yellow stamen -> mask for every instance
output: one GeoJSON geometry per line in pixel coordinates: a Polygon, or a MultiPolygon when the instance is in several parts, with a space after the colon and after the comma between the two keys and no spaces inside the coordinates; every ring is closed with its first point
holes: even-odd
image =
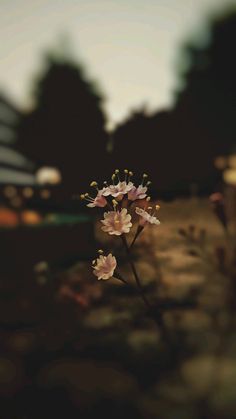
{"type": "Polygon", "coordinates": [[[160,209],[160,205],[156,205],[155,207],[157,211],[160,209]]]}
{"type": "Polygon", "coordinates": [[[133,176],[133,172],[131,171],[129,171],[129,176],[133,177],[131,176],[133,176]]]}
{"type": "Polygon", "coordinates": [[[115,223],[119,223],[119,218],[117,213],[116,212],[114,219],[115,223]]]}
{"type": "Polygon", "coordinates": [[[85,198],[85,194],[81,194],[80,197],[81,200],[84,200],[85,198]]]}
{"type": "Polygon", "coordinates": [[[143,178],[147,178],[148,176],[145,172],[143,175],[143,178]]]}
{"type": "Polygon", "coordinates": [[[126,174],[130,173],[129,172],[128,169],[125,169],[124,172],[126,174]]]}
{"type": "Polygon", "coordinates": [[[151,198],[149,195],[146,199],[147,203],[148,202],[152,199],[151,198]]]}
{"type": "Polygon", "coordinates": [[[118,203],[114,198],[112,201],[113,206],[115,207],[119,204],[118,203]]]}
{"type": "Polygon", "coordinates": [[[102,255],[104,252],[101,248],[100,250],[99,248],[98,253],[102,255]]]}
{"type": "Polygon", "coordinates": [[[148,181],[146,185],[147,186],[148,186],[153,182],[149,181],[148,181]]]}
{"type": "Polygon", "coordinates": [[[115,172],[115,174],[118,174],[119,173],[119,169],[116,169],[115,172]]]}
{"type": "Polygon", "coordinates": [[[90,184],[91,187],[97,187],[97,185],[98,185],[96,181],[92,181],[90,184]]]}

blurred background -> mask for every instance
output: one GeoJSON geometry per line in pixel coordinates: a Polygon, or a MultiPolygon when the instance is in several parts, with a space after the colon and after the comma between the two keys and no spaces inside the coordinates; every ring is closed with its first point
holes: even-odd
{"type": "MultiPolygon", "coordinates": [[[[86,192],[91,181],[95,180],[102,186],[116,168],[133,170],[137,174],[148,173],[152,182],[151,188],[152,196],[163,203],[162,215],[165,225],[160,236],[148,232],[141,251],[136,256],[139,262],[149,251],[150,263],[140,262],[147,289],[158,291],[163,298],[190,298],[197,285],[204,295],[202,276],[208,276],[211,263],[199,267],[176,252],[176,230],[190,227],[190,237],[197,223],[203,237],[209,227],[209,249],[217,240],[221,243],[223,234],[207,204],[208,194],[226,191],[228,216],[234,212],[236,176],[236,69],[235,50],[236,28],[236,0],[230,0],[85,0],[0,0],[0,7],[0,209],[0,330],[1,340],[0,375],[1,415],[6,419],[47,418],[62,413],[63,417],[94,417],[97,412],[114,417],[156,418],[159,411],[162,419],[236,418],[236,408],[229,388],[236,382],[236,364],[226,366],[232,373],[232,380],[223,387],[225,398],[220,406],[215,402],[218,396],[214,395],[211,403],[203,389],[193,388],[194,397],[187,396],[186,389],[176,384],[180,362],[178,344],[180,337],[187,336],[186,353],[201,352],[202,348],[194,346],[192,341],[200,336],[212,350],[218,336],[206,313],[198,309],[197,320],[188,313],[186,331],[182,324],[176,342],[176,364],[171,351],[163,361],[163,346],[157,342],[152,330],[147,333],[142,311],[135,297],[114,284],[104,290],[92,277],[90,263],[98,247],[110,245],[98,233],[96,216],[79,201],[80,194],[86,192]],[[181,275],[176,291],[176,281],[170,279],[156,287],[157,279],[165,273],[168,278],[181,275]],[[129,298],[133,298],[135,308],[127,310],[129,298]],[[162,372],[170,376],[172,370],[175,375],[166,383],[162,372]],[[192,325],[199,323],[198,332],[192,335],[192,325]],[[163,259],[150,250],[157,247],[163,259]],[[171,388],[176,397],[170,400],[171,388]]],[[[207,354],[194,371],[212,367],[212,358],[207,354]]],[[[193,379],[189,369],[183,365],[184,374],[193,379]]],[[[176,317],[169,319],[170,328],[175,326],[176,317]]],[[[192,240],[185,245],[192,252],[192,240]]],[[[201,375],[196,385],[206,380],[201,375]]],[[[218,245],[217,255],[222,258],[218,245]]]]}

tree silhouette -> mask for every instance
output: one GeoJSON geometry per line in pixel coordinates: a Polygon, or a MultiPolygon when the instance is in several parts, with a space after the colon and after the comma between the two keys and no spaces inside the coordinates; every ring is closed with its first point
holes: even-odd
{"type": "Polygon", "coordinates": [[[101,160],[106,161],[106,152],[107,136],[104,129],[105,118],[101,109],[102,97],[97,93],[93,84],[87,82],[84,77],[81,68],[69,60],[48,56],[46,70],[37,84],[35,90],[35,109],[23,117],[19,132],[19,146],[25,154],[42,165],[56,166],[61,170],[64,186],[69,192],[80,191],[87,185],[88,180],[98,176],[97,169],[102,173],[101,160]]]}
{"type": "Polygon", "coordinates": [[[133,112],[127,120],[117,128],[113,136],[114,138],[114,148],[112,158],[117,165],[123,169],[127,168],[133,170],[137,167],[139,172],[148,172],[153,179],[155,187],[156,186],[157,176],[160,176],[156,163],[158,160],[158,144],[162,144],[162,156],[164,152],[164,146],[162,142],[162,138],[157,138],[161,133],[162,120],[165,119],[165,115],[158,114],[158,122],[160,122],[159,126],[155,126],[156,115],[148,116],[144,108],[134,112],[133,112]]]}
{"type": "Polygon", "coordinates": [[[210,41],[209,45],[204,48],[197,47],[191,44],[185,47],[184,52],[187,56],[191,64],[184,75],[186,87],[177,97],[177,107],[184,107],[188,103],[191,107],[198,124],[206,131],[208,131],[211,137],[211,145],[215,153],[225,152],[229,152],[236,142],[236,129],[235,125],[236,113],[236,63],[234,53],[235,48],[236,28],[236,14],[226,13],[224,16],[217,19],[212,24],[210,41]]]}
{"type": "Polygon", "coordinates": [[[129,119],[119,126],[114,133],[114,147],[113,160],[117,161],[124,166],[137,167],[141,170],[149,171],[153,179],[153,188],[163,194],[167,191],[173,194],[190,192],[191,185],[197,184],[200,191],[209,192],[213,187],[219,176],[214,167],[214,157],[221,153],[229,153],[236,142],[236,87],[235,83],[236,65],[234,57],[234,46],[236,34],[236,14],[226,16],[213,22],[211,29],[211,43],[204,48],[197,47],[192,43],[188,43],[182,53],[186,54],[190,65],[183,76],[185,81],[183,90],[177,94],[174,110],[158,112],[150,116],[143,111],[131,115],[129,119]]]}

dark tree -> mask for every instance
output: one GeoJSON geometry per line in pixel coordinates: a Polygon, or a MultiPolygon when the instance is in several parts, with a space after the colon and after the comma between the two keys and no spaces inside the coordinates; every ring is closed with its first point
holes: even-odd
{"type": "Polygon", "coordinates": [[[23,118],[19,132],[19,146],[26,154],[41,165],[57,166],[62,171],[63,184],[68,192],[82,191],[89,180],[97,177],[106,163],[106,152],[107,136],[104,129],[105,119],[101,107],[103,98],[96,92],[95,87],[86,81],[80,68],[73,62],[47,57],[47,68],[37,85],[35,91],[35,108],[23,118]]]}
{"type": "Polygon", "coordinates": [[[119,167],[131,169],[135,171],[148,173],[152,179],[154,189],[164,189],[168,188],[171,180],[167,169],[171,167],[171,162],[172,152],[169,148],[169,144],[164,140],[168,137],[170,138],[168,125],[170,116],[168,112],[160,112],[149,117],[143,109],[133,113],[125,123],[119,126],[114,134],[114,142],[113,159],[119,167]]]}
{"type": "Polygon", "coordinates": [[[214,159],[218,154],[230,152],[236,141],[236,78],[236,61],[234,55],[234,48],[236,36],[236,15],[230,15],[214,22],[211,28],[211,42],[204,48],[196,47],[193,43],[184,48],[183,54],[187,55],[190,64],[183,77],[185,82],[183,89],[176,97],[174,110],[159,112],[148,117],[144,112],[134,114],[118,128],[114,134],[114,146],[113,159],[133,168],[148,171],[154,180],[153,187],[162,193],[168,191],[173,195],[177,193],[188,193],[194,184],[198,185],[198,189],[203,192],[210,192],[219,176],[214,167],[214,159]]]}
{"type": "Polygon", "coordinates": [[[204,131],[209,133],[211,137],[211,145],[215,153],[222,152],[230,152],[231,148],[236,144],[236,69],[235,50],[236,28],[236,14],[227,14],[216,20],[212,25],[209,45],[204,48],[197,47],[192,45],[186,46],[184,53],[188,56],[188,60],[191,63],[184,76],[186,87],[177,97],[177,107],[184,107],[188,104],[191,108],[195,118],[204,131]]]}

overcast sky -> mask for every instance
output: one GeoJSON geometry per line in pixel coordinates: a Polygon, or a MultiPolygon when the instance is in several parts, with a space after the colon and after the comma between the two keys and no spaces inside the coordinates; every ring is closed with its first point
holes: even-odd
{"type": "Polygon", "coordinates": [[[83,62],[91,78],[98,81],[106,97],[105,111],[111,124],[121,121],[130,110],[144,103],[149,104],[150,109],[159,109],[172,105],[173,91],[177,83],[177,75],[174,69],[179,48],[184,40],[198,32],[204,34],[208,17],[220,10],[224,10],[227,5],[236,5],[236,0],[0,0],[0,89],[7,93],[18,104],[25,107],[29,106],[31,85],[41,66],[43,52],[49,48],[58,47],[62,34],[67,34],[72,42],[72,50],[75,57],[83,62]]]}

